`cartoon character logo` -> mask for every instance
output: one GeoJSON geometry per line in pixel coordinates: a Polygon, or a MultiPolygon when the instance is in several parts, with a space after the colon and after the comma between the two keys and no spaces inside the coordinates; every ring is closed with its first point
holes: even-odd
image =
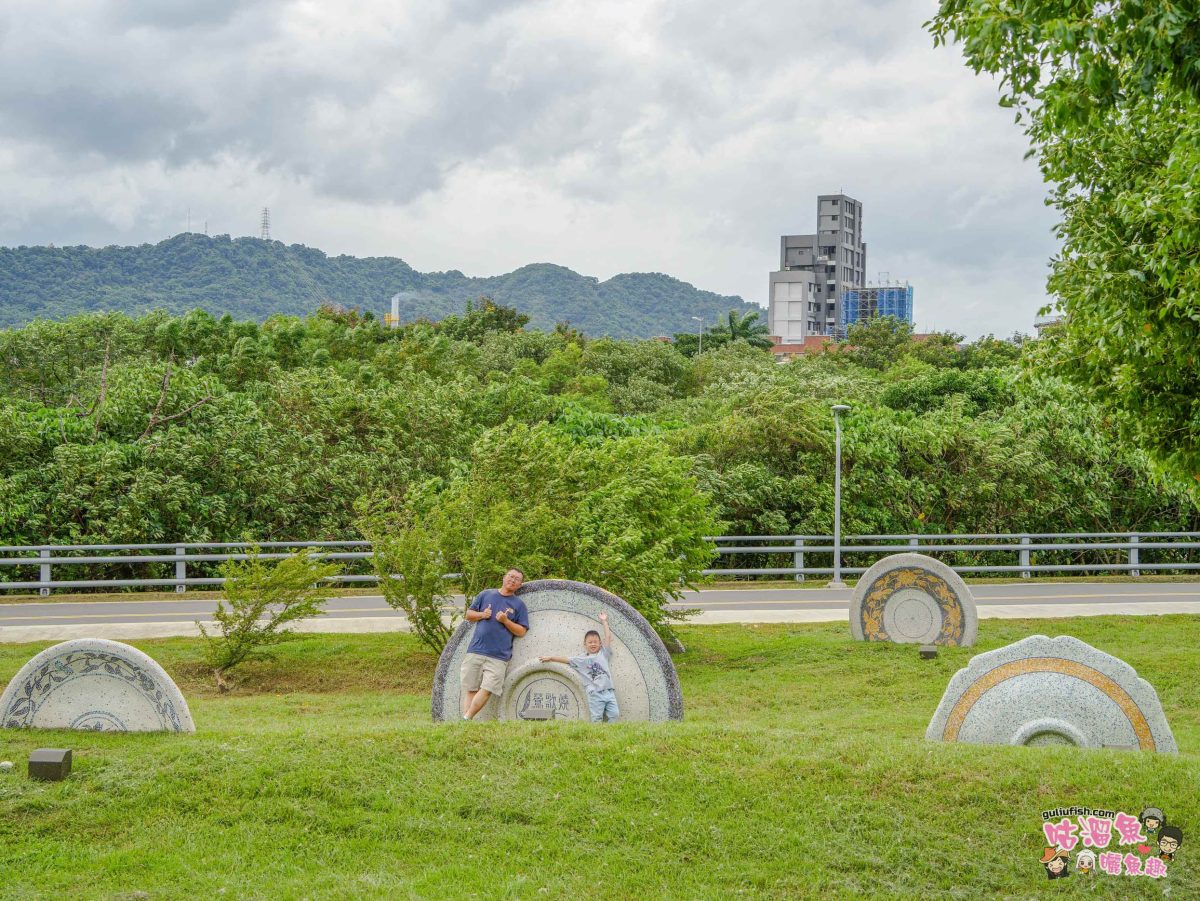
{"type": "Polygon", "coordinates": [[[1183,837],[1182,831],[1179,827],[1167,825],[1162,827],[1158,838],[1159,858],[1164,861],[1171,861],[1181,845],[1183,837]]]}
{"type": "Polygon", "coordinates": [[[1084,850],[1077,853],[1075,864],[1075,871],[1080,874],[1085,875],[1089,874],[1096,868],[1096,856],[1094,851],[1090,850],[1084,850]]]}
{"type": "Polygon", "coordinates": [[[1070,874],[1068,867],[1068,852],[1060,848],[1052,847],[1045,847],[1041,862],[1046,870],[1048,879],[1067,878],[1070,874]]]}
{"type": "Polygon", "coordinates": [[[1158,832],[1166,823],[1166,820],[1162,810],[1156,807],[1146,807],[1138,817],[1148,835],[1158,832]]]}

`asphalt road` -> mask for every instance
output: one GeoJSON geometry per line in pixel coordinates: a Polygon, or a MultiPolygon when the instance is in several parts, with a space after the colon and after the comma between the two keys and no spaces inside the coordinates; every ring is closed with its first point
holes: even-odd
{"type": "MultiPolygon", "coordinates": [[[[1105,612],[1094,608],[1110,605],[1113,613],[1133,612],[1138,606],[1149,605],[1156,613],[1160,604],[1180,605],[1180,612],[1192,612],[1182,604],[1195,605],[1200,613],[1200,582],[1196,583],[1037,583],[970,586],[981,615],[987,617],[987,607],[1002,608],[1012,616],[1015,608],[1030,606],[1029,617],[1045,615],[1046,604],[1056,608],[1077,607],[1079,614],[1105,612]]],[[[93,624],[150,624],[187,623],[210,620],[216,602],[210,599],[191,599],[182,594],[177,601],[105,601],[69,603],[21,603],[0,605],[0,628],[28,626],[73,626],[93,624]]],[[[837,619],[836,613],[848,611],[850,590],[802,589],[724,589],[687,592],[685,602],[677,606],[721,614],[712,621],[738,621],[739,614],[772,612],[772,619],[787,619],[787,613],[828,613],[828,619],[837,619]]],[[[373,619],[403,616],[388,606],[379,595],[334,598],[326,604],[326,618],[373,619]]],[[[1054,615],[1073,615],[1068,608],[1054,615]]]]}

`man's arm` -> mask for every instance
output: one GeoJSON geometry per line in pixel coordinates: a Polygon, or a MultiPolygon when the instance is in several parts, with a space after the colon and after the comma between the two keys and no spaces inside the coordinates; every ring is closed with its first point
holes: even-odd
{"type": "Polygon", "coordinates": [[[492,615],[490,603],[486,609],[481,609],[483,593],[479,593],[472,602],[465,614],[465,619],[469,622],[475,622],[486,619],[490,619],[492,615]]]}
{"type": "Polygon", "coordinates": [[[508,617],[506,611],[501,611],[496,617],[497,621],[504,625],[514,637],[522,637],[527,633],[528,628],[508,617]]]}

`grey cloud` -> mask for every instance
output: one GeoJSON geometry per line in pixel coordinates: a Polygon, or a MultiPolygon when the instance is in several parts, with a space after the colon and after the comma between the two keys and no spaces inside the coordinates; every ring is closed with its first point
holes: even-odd
{"type": "Polygon", "coordinates": [[[82,84],[76,87],[39,90],[35,86],[13,89],[0,89],[0,120],[8,133],[34,136],[62,152],[85,155],[96,154],[114,159],[142,159],[174,154],[179,135],[200,118],[200,111],[181,102],[130,87],[123,95],[105,95],[82,84]]]}
{"type": "Polygon", "coordinates": [[[184,30],[196,28],[209,28],[225,25],[237,14],[252,6],[267,3],[275,4],[277,0],[109,0],[108,7],[109,20],[119,27],[135,27],[142,26],[170,30],[184,30]]]}
{"type": "MultiPolygon", "coordinates": [[[[572,202],[619,206],[650,203],[688,223],[699,248],[762,246],[769,261],[779,233],[811,230],[813,195],[840,187],[864,200],[872,266],[894,259],[993,272],[997,259],[1036,261],[1053,246],[1037,173],[1019,161],[1022,139],[996,117],[994,92],[945,89],[948,71],[969,80],[953,51],[935,51],[920,23],[931,14],[926,0],[823,2],[647,0],[624,21],[603,21],[604,4],[582,16],[563,3],[477,0],[395,6],[363,1],[323,24],[310,19],[334,9],[276,0],[185,2],[116,0],[67,22],[49,5],[15,0],[18,11],[0,19],[0,151],[19,143],[40,148],[39,171],[157,166],[178,174],[206,166],[249,183],[300,184],[327,203],[410,209],[463,170],[511,171],[572,202]],[[887,138],[859,146],[871,129],[882,127],[887,138]]],[[[745,295],[760,301],[766,270],[745,277],[745,295]]]]}

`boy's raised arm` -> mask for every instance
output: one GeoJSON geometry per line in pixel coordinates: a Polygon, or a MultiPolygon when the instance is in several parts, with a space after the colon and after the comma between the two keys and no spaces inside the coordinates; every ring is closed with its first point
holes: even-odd
{"type": "Polygon", "coordinates": [[[599,619],[603,623],[604,629],[604,637],[603,644],[605,648],[611,648],[612,640],[612,635],[608,621],[607,613],[602,611],[599,615],[599,619]]]}

